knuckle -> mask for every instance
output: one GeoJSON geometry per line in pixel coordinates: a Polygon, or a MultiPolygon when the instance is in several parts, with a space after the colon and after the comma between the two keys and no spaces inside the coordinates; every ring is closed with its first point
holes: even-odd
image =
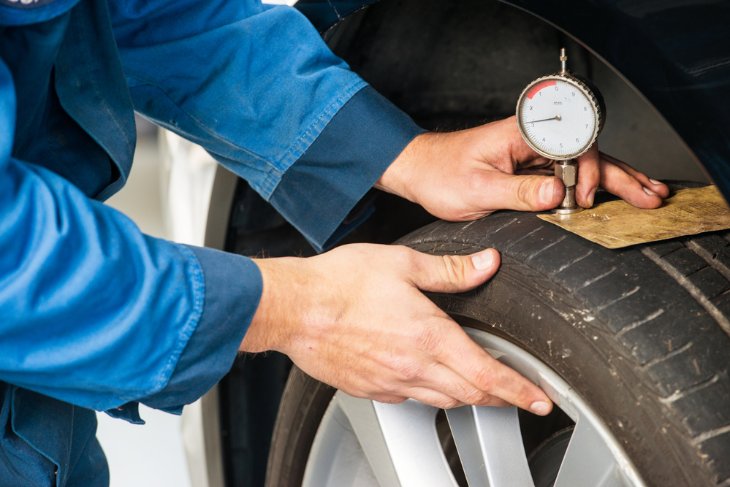
{"type": "Polygon", "coordinates": [[[442,268],[444,272],[444,277],[447,282],[456,283],[460,282],[465,279],[466,271],[464,260],[461,256],[451,255],[443,255],[441,257],[443,265],[442,268]]]}
{"type": "Polygon", "coordinates": [[[418,252],[408,247],[401,245],[397,245],[392,247],[392,251],[395,259],[398,263],[413,271],[418,271],[419,267],[418,252]]]}
{"type": "Polygon", "coordinates": [[[388,395],[375,395],[371,398],[378,402],[389,404],[398,404],[404,402],[405,398],[400,396],[388,395]]]}
{"type": "Polygon", "coordinates": [[[417,338],[417,349],[431,353],[438,349],[442,336],[437,330],[429,326],[423,326],[418,333],[417,338]]]}
{"type": "Polygon", "coordinates": [[[495,379],[493,371],[488,367],[481,367],[476,370],[474,378],[476,385],[483,391],[487,392],[492,390],[495,384],[495,379]]]}
{"type": "Polygon", "coordinates": [[[477,389],[473,388],[468,390],[464,392],[464,398],[466,403],[472,405],[481,405],[491,396],[477,389]]]}
{"type": "Polygon", "coordinates": [[[526,204],[531,205],[533,199],[533,195],[535,195],[539,189],[539,185],[534,178],[523,178],[520,182],[517,188],[517,196],[518,200],[526,204]]]}
{"type": "Polygon", "coordinates": [[[407,246],[401,245],[396,245],[392,247],[392,248],[395,253],[396,258],[401,261],[410,262],[414,260],[415,255],[415,251],[407,246]]]}
{"type": "MultiPolygon", "coordinates": [[[[483,193],[487,189],[488,189],[491,183],[491,178],[489,178],[489,174],[477,173],[466,179],[466,194],[479,194],[483,193]]],[[[502,170],[501,166],[499,169],[502,170]]]]}
{"type": "Polygon", "coordinates": [[[399,380],[407,383],[414,382],[422,376],[422,368],[421,364],[413,360],[404,360],[396,363],[394,369],[399,380]]]}
{"type": "Polygon", "coordinates": [[[440,400],[438,406],[441,409],[451,409],[456,407],[460,405],[460,401],[457,400],[453,398],[447,398],[440,400]]]}
{"type": "Polygon", "coordinates": [[[379,395],[390,396],[397,395],[400,391],[401,387],[396,383],[392,380],[384,379],[377,381],[373,384],[373,388],[370,392],[371,395],[379,395]]]}
{"type": "Polygon", "coordinates": [[[510,404],[505,401],[495,396],[486,395],[480,404],[481,406],[500,407],[508,406],[510,404]]]}
{"type": "Polygon", "coordinates": [[[535,394],[535,386],[531,383],[527,382],[519,385],[516,396],[516,401],[520,403],[520,404],[529,405],[532,401],[535,394]]]}

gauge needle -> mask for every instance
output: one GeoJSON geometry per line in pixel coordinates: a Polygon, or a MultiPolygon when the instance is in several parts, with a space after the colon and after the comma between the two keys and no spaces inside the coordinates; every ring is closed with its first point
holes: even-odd
{"type": "Polygon", "coordinates": [[[550,118],[528,121],[524,123],[534,123],[538,122],[549,121],[554,120],[561,121],[561,117],[562,116],[558,115],[550,118]]]}

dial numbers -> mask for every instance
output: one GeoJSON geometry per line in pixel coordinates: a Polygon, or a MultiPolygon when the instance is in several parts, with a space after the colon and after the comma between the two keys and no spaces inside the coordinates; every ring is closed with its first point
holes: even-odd
{"type": "Polygon", "coordinates": [[[566,159],[574,157],[588,149],[595,139],[598,116],[596,105],[578,85],[570,79],[550,78],[537,81],[526,89],[518,104],[518,122],[525,138],[539,152],[555,159],[566,159]]]}

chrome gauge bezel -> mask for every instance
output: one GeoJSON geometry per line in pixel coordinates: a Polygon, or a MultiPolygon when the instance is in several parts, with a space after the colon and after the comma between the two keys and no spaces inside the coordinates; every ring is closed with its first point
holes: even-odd
{"type": "Polygon", "coordinates": [[[580,80],[569,74],[556,73],[538,78],[529,83],[524,89],[518,99],[516,109],[517,124],[522,137],[530,148],[542,156],[555,161],[575,159],[589,150],[595,143],[603,127],[604,115],[597,97],[591,89],[584,83],[580,80]],[[523,100],[527,93],[536,85],[543,82],[552,80],[565,82],[573,86],[585,95],[592,107],[595,120],[593,133],[588,143],[579,151],[566,155],[559,156],[545,152],[535,145],[531,140],[523,126],[522,119],[522,108],[523,100]]]}

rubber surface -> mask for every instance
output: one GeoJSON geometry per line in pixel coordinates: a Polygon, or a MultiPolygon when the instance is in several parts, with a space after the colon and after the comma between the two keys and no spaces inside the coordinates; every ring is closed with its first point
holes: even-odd
{"type": "MultiPolygon", "coordinates": [[[[730,307],[730,234],[711,234],[615,251],[604,249],[538,219],[534,214],[502,212],[476,222],[462,223],[437,222],[414,232],[400,241],[416,249],[437,254],[464,254],[486,247],[496,247],[502,254],[503,266],[493,280],[476,291],[459,295],[434,295],[433,300],[463,324],[487,330],[517,343],[557,371],[601,416],[632,459],[647,485],[730,485],[730,383],[728,373],[730,342],[727,324],[730,307]]],[[[269,461],[268,485],[294,485],[306,462],[307,452],[332,391],[295,371],[284,395],[269,461]]]]}
{"type": "MultiPolygon", "coordinates": [[[[564,322],[595,345],[595,357],[580,365],[586,374],[588,368],[605,368],[627,388],[621,402],[634,401],[630,406],[606,411],[603,416],[651,485],[730,485],[730,383],[728,376],[730,341],[727,315],[730,311],[730,234],[711,234],[614,251],[592,244],[528,214],[504,213],[473,223],[435,223],[405,238],[410,246],[434,253],[466,253],[490,245],[501,251],[505,265],[494,281],[515,278],[528,286],[543,282],[548,300],[553,301],[564,322]],[[644,411],[650,424],[635,424],[642,415],[632,414],[631,409],[644,411]],[[620,411],[628,408],[623,421],[620,411]]],[[[563,363],[568,373],[576,351],[561,345],[565,330],[555,329],[555,340],[545,355],[544,344],[534,344],[534,352],[559,372],[563,363]]],[[[603,404],[600,395],[612,386],[605,383],[582,383],[580,374],[568,381],[598,408],[610,409],[611,400],[603,404]]],[[[465,297],[441,296],[435,300],[455,314],[472,315],[475,310],[459,311],[465,297]]],[[[499,323],[493,316],[471,316],[491,323],[499,331],[499,323]]],[[[529,336],[514,336],[514,328],[503,333],[522,342],[529,342],[529,336]]],[[[483,289],[470,300],[483,301],[486,296],[483,289]]],[[[495,290],[495,297],[503,305],[509,301],[495,290]]],[[[518,301],[517,306],[529,306],[530,302],[518,301]]]]}

